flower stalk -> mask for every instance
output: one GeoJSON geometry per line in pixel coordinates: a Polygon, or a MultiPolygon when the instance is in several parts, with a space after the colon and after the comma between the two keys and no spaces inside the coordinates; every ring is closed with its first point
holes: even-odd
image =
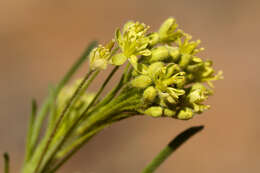
{"type": "Polygon", "coordinates": [[[67,113],[71,107],[71,106],[80,92],[82,88],[88,79],[94,71],[90,70],[86,75],[76,90],[66,106],[63,110],[58,119],[56,123],[48,140],[46,144],[40,157],[39,161],[35,170],[37,173],[40,168],[44,156],[47,151],[49,146],[53,139],[56,134],[57,131],[64,117],[67,113]]]}

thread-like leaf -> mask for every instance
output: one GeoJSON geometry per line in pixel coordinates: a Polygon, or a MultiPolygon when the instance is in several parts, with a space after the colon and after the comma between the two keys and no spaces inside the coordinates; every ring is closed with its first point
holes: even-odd
{"type": "Polygon", "coordinates": [[[9,155],[8,153],[4,153],[3,155],[4,161],[4,173],[9,173],[9,164],[10,160],[9,155]]]}
{"type": "Polygon", "coordinates": [[[186,130],[181,133],[176,137],[162,150],[160,152],[152,161],[143,171],[142,173],[153,173],[168,157],[184,143],[194,135],[201,131],[204,127],[205,126],[195,126],[186,130]]]}

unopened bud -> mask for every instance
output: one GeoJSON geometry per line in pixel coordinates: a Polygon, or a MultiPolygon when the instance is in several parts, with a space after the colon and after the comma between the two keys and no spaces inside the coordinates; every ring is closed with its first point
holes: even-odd
{"type": "Polygon", "coordinates": [[[183,120],[187,120],[192,118],[193,116],[193,112],[191,108],[186,107],[186,108],[183,109],[178,113],[177,118],[183,120]]]}
{"type": "Polygon", "coordinates": [[[155,32],[153,33],[152,33],[147,36],[149,40],[149,45],[152,46],[156,45],[159,41],[159,34],[155,32]]]}
{"type": "Polygon", "coordinates": [[[161,61],[162,61],[168,58],[169,57],[169,53],[168,49],[164,46],[160,46],[158,47],[153,49],[152,52],[150,60],[150,62],[161,61]]]}
{"type": "Polygon", "coordinates": [[[168,47],[170,57],[172,58],[174,62],[177,62],[180,56],[179,48],[178,47],[174,47],[168,46],[167,49],[168,47]]]}
{"type": "Polygon", "coordinates": [[[165,110],[164,108],[164,115],[168,117],[171,117],[175,116],[176,113],[177,112],[166,108],[165,110]]]}
{"type": "Polygon", "coordinates": [[[150,77],[145,75],[142,75],[138,76],[131,81],[132,86],[138,88],[145,88],[149,86],[150,84],[151,86],[152,81],[150,77]]]}
{"type": "Polygon", "coordinates": [[[152,86],[151,86],[146,89],[145,90],[143,96],[143,98],[145,101],[152,102],[154,101],[157,95],[157,90],[152,86]]]}
{"type": "Polygon", "coordinates": [[[145,110],[145,114],[155,117],[159,117],[162,116],[163,110],[161,107],[157,106],[152,106],[154,107],[151,107],[145,110]]]}

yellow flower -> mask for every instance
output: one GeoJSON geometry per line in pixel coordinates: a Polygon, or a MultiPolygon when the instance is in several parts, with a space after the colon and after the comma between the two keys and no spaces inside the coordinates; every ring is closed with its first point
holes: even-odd
{"type": "Polygon", "coordinates": [[[125,24],[123,31],[123,33],[121,33],[119,29],[117,30],[116,31],[116,40],[118,44],[121,49],[122,53],[120,53],[112,57],[112,62],[116,65],[120,65],[124,63],[128,58],[130,60],[129,61],[133,66],[137,68],[137,56],[139,55],[148,56],[152,53],[151,52],[147,47],[149,43],[149,39],[146,35],[146,33],[149,27],[144,24],[137,22],[129,22],[125,24]]]}
{"type": "Polygon", "coordinates": [[[101,45],[99,45],[99,46],[93,49],[90,54],[90,68],[93,70],[97,69],[99,70],[103,70],[107,68],[108,62],[111,56],[110,50],[107,48],[101,45]]]}

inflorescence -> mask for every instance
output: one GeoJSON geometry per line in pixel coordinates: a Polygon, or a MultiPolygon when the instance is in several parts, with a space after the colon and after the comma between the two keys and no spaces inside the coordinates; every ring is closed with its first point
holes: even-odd
{"type": "Polygon", "coordinates": [[[148,33],[149,26],[142,23],[130,21],[124,25],[122,32],[117,28],[115,38],[115,45],[113,39],[108,45],[104,46],[100,45],[92,51],[90,58],[90,65],[92,69],[105,69],[108,63],[119,67],[128,61],[132,67],[130,81],[126,84],[128,91],[136,87],[138,93],[142,95],[140,102],[135,110],[140,114],[146,114],[155,117],[159,117],[163,116],[186,120],[192,118],[194,114],[201,113],[210,107],[204,103],[213,92],[212,90],[213,86],[212,81],[217,80],[222,78],[222,73],[221,71],[216,74],[212,66],[212,61],[208,60],[204,60],[196,55],[204,48],[199,48],[200,40],[192,41],[192,37],[188,34],[179,29],[175,19],[169,17],[161,26],[158,32],[148,33]],[[112,46],[120,48],[120,53],[113,51],[112,46]]]}

